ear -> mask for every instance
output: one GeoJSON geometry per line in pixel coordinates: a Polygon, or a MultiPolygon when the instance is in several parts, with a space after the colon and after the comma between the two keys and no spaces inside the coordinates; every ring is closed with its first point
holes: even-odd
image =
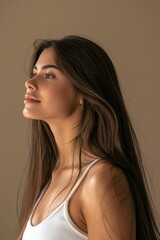
{"type": "Polygon", "coordinates": [[[82,107],[84,102],[82,96],[80,96],[80,101],[79,102],[82,107]]]}

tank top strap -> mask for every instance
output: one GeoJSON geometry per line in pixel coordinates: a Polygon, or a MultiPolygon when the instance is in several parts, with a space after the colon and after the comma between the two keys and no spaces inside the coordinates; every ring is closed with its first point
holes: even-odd
{"type": "Polygon", "coordinates": [[[96,158],[98,159],[93,160],[93,162],[91,162],[91,164],[86,168],[84,172],[73,187],[66,199],[66,201],[69,201],[72,196],[78,188],[85,177],[94,164],[98,162],[100,159],[101,158],[96,158]]]}

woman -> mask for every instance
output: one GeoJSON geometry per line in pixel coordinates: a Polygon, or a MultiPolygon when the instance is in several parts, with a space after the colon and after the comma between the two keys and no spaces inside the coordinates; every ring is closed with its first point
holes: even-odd
{"type": "Polygon", "coordinates": [[[99,46],[90,40],[77,36],[68,36],[59,40],[44,40],[34,42],[35,49],[30,70],[30,79],[25,83],[26,89],[23,114],[27,118],[32,119],[32,140],[29,164],[25,190],[19,217],[20,229],[19,239],[28,240],[70,240],[74,239],[105,240],[133,240],[137,239],[144,240],[159,239],[160,235],[154,219],[145,185],[145,178],[138,143],[128,115],[124,103],[114,67],[106,52],[99,46]]]}

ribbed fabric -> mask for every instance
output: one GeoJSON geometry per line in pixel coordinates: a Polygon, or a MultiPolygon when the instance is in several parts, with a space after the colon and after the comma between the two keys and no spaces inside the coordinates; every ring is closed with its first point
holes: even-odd
{"type": "MultiPolygon", "coordinates": [[[[27,223],[23,236],[22,240],[87,240],[88,238],[87,233],[78,228],[72,220],[69,213],[68,209],[69,201],[72,196],[78,188],[90,169],[99,159],[95,159],[86,169],[73,188],[68,196],[65,201],[63,201],[61,205],[54,210],[47,218],[40,223],[34,226],[31,223],[32,213],[27,223]]],[[[41,196],[38,200],[35,206],[36,207],[40,200],[42,196],[42,193],[41,196]]]]}

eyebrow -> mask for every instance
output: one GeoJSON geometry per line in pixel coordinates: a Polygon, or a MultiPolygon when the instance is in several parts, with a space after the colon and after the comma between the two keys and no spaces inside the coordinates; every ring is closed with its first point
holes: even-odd
{"type": "MultiPolygon", "coordinates": [[[[60,69],[55,65],[45,65],[40,68],[43,70],[49,68],[59,69],[58,70],[60,69]]],[[[32,68],[38,70],[37,66],[35,66],[32,68]]]]}

